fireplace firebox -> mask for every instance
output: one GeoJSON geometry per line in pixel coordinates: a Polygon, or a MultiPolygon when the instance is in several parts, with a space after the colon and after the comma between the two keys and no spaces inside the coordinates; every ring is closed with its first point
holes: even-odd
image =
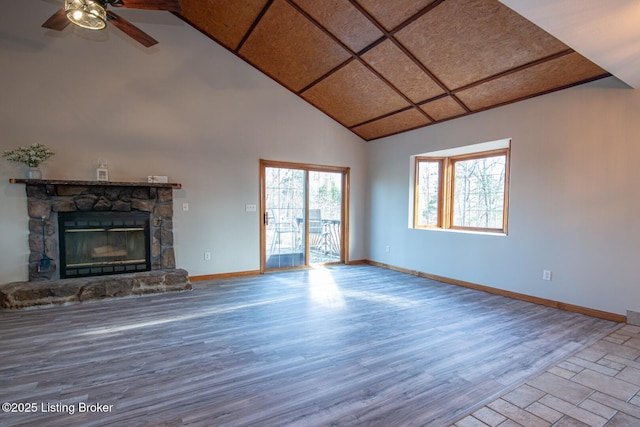
{"type": "Polygon", "coordinates": [[[60,259],[60,275],[62,279],[68,278],[97,276],[147,271],[151,270],[150,214],[143,212],[58,212],[60,259]]]}

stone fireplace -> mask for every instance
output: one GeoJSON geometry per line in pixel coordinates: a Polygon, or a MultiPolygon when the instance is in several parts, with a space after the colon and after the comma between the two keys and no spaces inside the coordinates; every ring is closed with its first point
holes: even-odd
{"type": "Polygon", "coordinates": [[[182,188],[178,183],[148,183],[14,179],[11,183],[26,184],[27,204],[29,219],[29,281],[0,285],[0,306],[13,307],[75,301],[105,297],[188,289],[191,288],[186,271],[176,269],[173,242],[173,189],[182,188]],[[28,298],[15,295],[35,292],[34,302],[18,301],[28,298]]]}

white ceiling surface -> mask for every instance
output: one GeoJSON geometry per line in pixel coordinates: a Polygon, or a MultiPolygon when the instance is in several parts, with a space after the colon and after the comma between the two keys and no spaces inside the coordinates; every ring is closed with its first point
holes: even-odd
{"type": "Polygon", "coordinates": [[[505,5],[529,20],[633,88],[640,88],[640,0],[499,0],[505,5]]]}

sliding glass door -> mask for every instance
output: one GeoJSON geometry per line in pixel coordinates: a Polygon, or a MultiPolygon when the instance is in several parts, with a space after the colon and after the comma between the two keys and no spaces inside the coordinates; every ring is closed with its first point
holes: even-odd
{"type": "Polygon", "coordinates": [[[348,169],[276,162],[261,161],[261,205],[263,214],[261,228],[261,271],[280,269],[303,267],[313,264],[345,262],[345,222],[347,207],[345,187],[348,186],[348,169]]]}
{"type": "Polygon", "coordinates": [[[265,199],[263,215],[266,236],[264,249],[266,253],[266,269],[286,268],[302,266],[306,265],[306,242],[305,235],[301,231],[305,216],[305,171],[298,169],[266,167],[264,171],[265,175],[265,199]]]}
{"type": "Polygon", "coordinates": [[[310,263],[312,264],[342,261],[341,257],[342,247],[341,241],[342,215],[342,174],[337,172],[309,171],[308,212],[308,239],[310,263]]]}

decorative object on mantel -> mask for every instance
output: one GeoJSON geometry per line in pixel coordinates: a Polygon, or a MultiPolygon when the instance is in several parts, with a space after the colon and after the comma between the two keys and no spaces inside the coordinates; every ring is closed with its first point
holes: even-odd
{"type": "Polygon", "coordinates": [[[97,178],[98,181],[109,181],[109,177],[108,164],[107,160],[99,159],[98,159],[97,178]]]}
{"type": "Polygon", "coordinates": [[[41,171],[38,168],[40,164],[55,154],[52,150],[39,143],[35,143],[28,147],[19,147],[12,150],[8,150],[3,153],[3,157],[9,160],[25,164],[29,167],[28,176],[29,179],[42,179],[41,171]]]}
{"type": "Polygon", "coordinates": [[[168,183],[168,177],[166,176],[148,176],[148,183],[168,183]]]}

